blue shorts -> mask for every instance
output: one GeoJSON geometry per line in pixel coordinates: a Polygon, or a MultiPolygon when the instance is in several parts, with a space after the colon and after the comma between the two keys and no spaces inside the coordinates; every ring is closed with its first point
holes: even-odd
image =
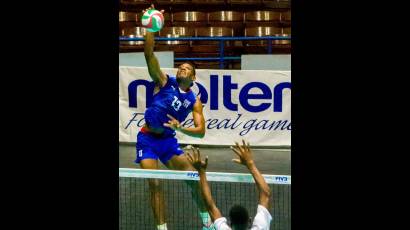
{"type": "Polygon", "coordinates": [[[153,135],[148,133],[144,133],[140,131],[137,136],[136,153],[136,158],[135,163],[140,163],[141,160],[148,159],[159,159],[164,164],[168,162],[174,155],[180,155],[184,153],[182,149],[180,149],[177,140],[174,136],[161,137],[157,137],[153,135]]]}

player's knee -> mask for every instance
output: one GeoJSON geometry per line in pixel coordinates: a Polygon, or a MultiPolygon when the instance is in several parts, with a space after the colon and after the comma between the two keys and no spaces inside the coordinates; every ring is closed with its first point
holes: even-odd
{"type": "Polygon", "coordinates": [[[188,160],[186,156],[184,155],[180,155],[174,159],[173,158],[174,162],[170,162],[170,168],[185,171],[196,171],[196,170],[191,164],[188,160]]]}

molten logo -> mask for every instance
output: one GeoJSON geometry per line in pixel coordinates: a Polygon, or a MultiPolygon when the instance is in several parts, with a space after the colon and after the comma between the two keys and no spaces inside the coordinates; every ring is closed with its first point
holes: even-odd
{"type": "MultiPolygon", "coordinates": [[[[283,82],[275,85],[272,90],[269,86],[262,82],[250,82],[242,86],[239,92],[239,103],[244,110],[255,113],[264,111],[270,108],[273,103],[273,112],[282,112],[283,108],[283,89],[291,89],[291,82],[283,82]],[[257,105],[251,105],[248,100],[265,100],[257,105]],[[251,89],[256,88],[263,92],[259,94],[250,93],[251,89]],[[271,102],[267,102],[266,100],[273,100],[271,102]]],[[[201,84],[197,83],[199,90],[199,96],[202,103],[207,104],[209,98],[210,105],[210,110],[219,110],[219,94],[218,89],[219,79],[219,75],[210,75],[210,93],[208,98],[208,90],[201,84]]],[[[153,99],[154,83],[146,80],[135,80],[130,83],[128,87],[129,107],[137,108],[137,86],[145,86],[146,90],[146,107],[150,105],[153,99]]],[[[223,102],[223,106],[230,111],[238,111],[238,104],[232,103],[232,91],[238,89],[238,84],[232,82],[232,78],[231,75],[223,75],[223,89],[222,94],[223,102]]]]}

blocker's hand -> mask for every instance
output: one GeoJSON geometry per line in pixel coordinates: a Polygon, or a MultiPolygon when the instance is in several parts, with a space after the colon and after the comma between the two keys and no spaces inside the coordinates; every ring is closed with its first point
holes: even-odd
{"type": "Polygon", "coordinates": [[[189,146],[186,147],[187,157],[189,161],[193,166],[196,170],[200,171],[201,170],[205,171],[207,167],[208,163],[208,157],[207,155],[204,162],[203,160],[202,162],[200,153],[199,148],[195,148],[189,145],[189,146]],[[189,151],[190,149],[191,153],[189,151]]]}

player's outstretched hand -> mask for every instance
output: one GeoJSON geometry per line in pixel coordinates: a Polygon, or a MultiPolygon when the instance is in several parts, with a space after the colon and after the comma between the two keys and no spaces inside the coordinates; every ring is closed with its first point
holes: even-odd
{"type": "Polygon", "coordinates": [[[186,147],[186,151],[189,162],[192,164],[195,169],[199,171],[202,170],[206,170],[208,163],[208,156],[206,156],[205,161],[201,160],[201,157],[199,149],[191,146],[190,145],[186,147]]]}

